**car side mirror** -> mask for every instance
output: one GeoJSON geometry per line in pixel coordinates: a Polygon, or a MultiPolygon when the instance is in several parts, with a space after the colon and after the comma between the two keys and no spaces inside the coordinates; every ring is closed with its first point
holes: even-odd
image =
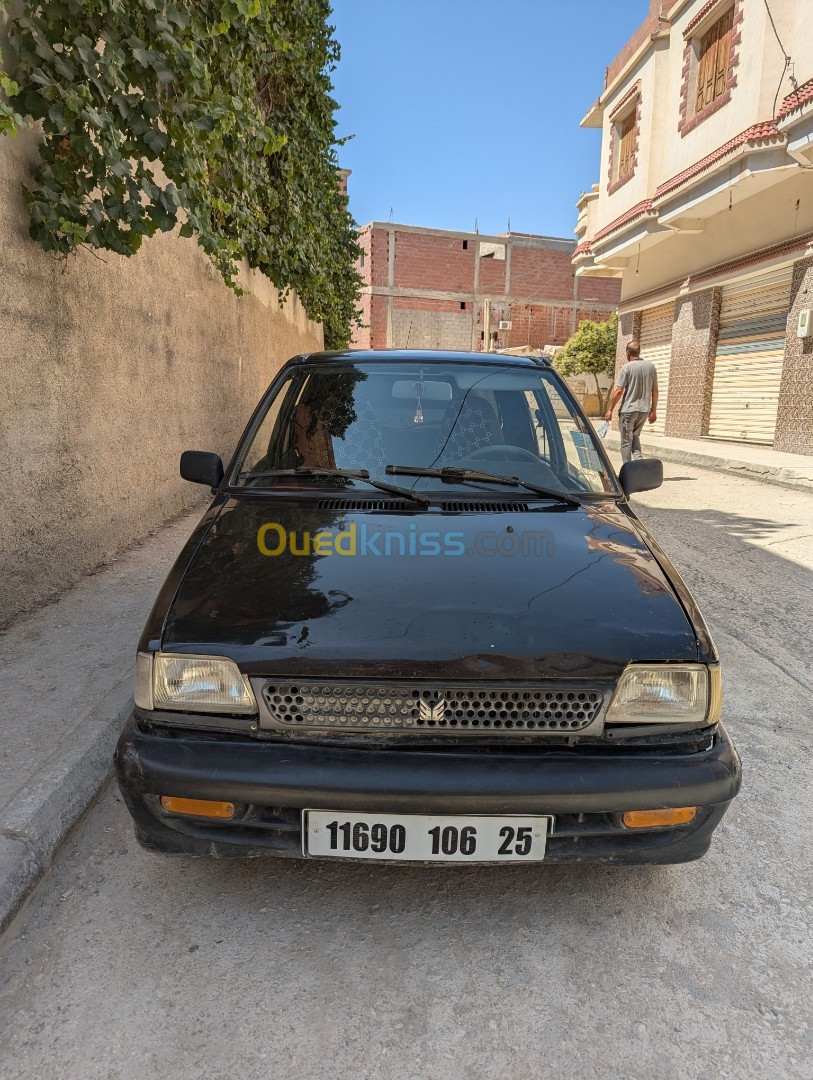
{"type": "Polygon", "coordinates": [[[636,492],[652,490],[661,486],[663,482],[663,464],[661,460],[652,458],[645,459],[634,459],[623,464],[619,473],[619,480],[624,493],[628,496],[636,492]]]}
{"type": "Polygon", "coordinates": [[[183,479],[195,483],[204,484],[214,488],[218,487],[224,475],[224,469],[220,456],[210,452],[187,450],[182,453],[180,461],[180,474],[183,479]]]}

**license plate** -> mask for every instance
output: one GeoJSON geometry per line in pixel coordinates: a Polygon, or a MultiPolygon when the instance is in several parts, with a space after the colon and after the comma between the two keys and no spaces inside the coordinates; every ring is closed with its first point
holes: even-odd
{"type": "Polygon", "coordinates": [[[533,862],[544,859],[547,836],[554,820],[548,816],[441,816],[347,813],[304,809],[302,817],[303,855],[355,859],[436,862],[533,862]]]}

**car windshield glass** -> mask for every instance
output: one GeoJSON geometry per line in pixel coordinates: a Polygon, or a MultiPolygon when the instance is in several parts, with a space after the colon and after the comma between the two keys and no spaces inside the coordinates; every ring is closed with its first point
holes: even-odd
{"type": "MultiPolygon", "coordinates": [[[[388,481],[387,465],[436,469],[452,467],[512,476],[559,493],[616,492],[614,482],[607,474],[592,431],[559,389],[558,376],[543,367],[419,360],[411,362],[342,362],[294,367],[275,392],[249,432],[239,454],[230,485],[255,490],[329,483],[333,486],[356,483],[352,478],[273,476],[274,470],[299,468],[365,470],[373,480],[388,481]]],[[[486,479],[461,478],[453,484],[431,476],[404,478],[405,483],[419,491],[500,490],[486,479]]]]}

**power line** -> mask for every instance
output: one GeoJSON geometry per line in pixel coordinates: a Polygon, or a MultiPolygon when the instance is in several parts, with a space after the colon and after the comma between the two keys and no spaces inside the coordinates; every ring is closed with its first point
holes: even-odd
{"type": "MultiPolygon", "coordinates": [[[[785,75],[789,73],[789,77],[794,93],[798,93],[799,86],[795,74],[795,66],[792,57],[786,50],[780,37],[769,5],[767,0],[763,0],[764,4],[772,29],[784,58],[784,64],[775,95],[772,120],[776,124],[778,101],[785,75]]],[[[804,164],[797,160],[797,165],[806,171],[813,170],[813,166],[804,164]]]]}
{"type": "Polygon", "coordinates": [[[791,64],[791,58],[785,49],[778,32],[774,19],[767,0],[764,0],[764,4],[775,36],[786,61],[786,65],[791,64]]]}

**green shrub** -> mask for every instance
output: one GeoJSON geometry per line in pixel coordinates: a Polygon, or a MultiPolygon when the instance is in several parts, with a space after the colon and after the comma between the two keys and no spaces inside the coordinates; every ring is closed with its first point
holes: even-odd
{"type": "Polygon", "coordinates": [[[35,182],[23,191],[30,215],[30,235],[47,250],[66,257],[82,246],[133,256],[145,237],[180,226],[181,235],[194,236],[233,289],[242,256],[284,293],[295,288],[310,318],[323,322],[327,347],[344,347],[349,341],[359,293],[354,226],[337,184],[335,124],[330,73],[339,59],[327,0],[198,0],[194,3],[166,3],[153,0],[59,0],[39,4],[24,0],[21,14],[6,26],[14,63],[0,82],[0,132],[15,132],[24,115],[41,123],[44,135],[35,182]]]}

